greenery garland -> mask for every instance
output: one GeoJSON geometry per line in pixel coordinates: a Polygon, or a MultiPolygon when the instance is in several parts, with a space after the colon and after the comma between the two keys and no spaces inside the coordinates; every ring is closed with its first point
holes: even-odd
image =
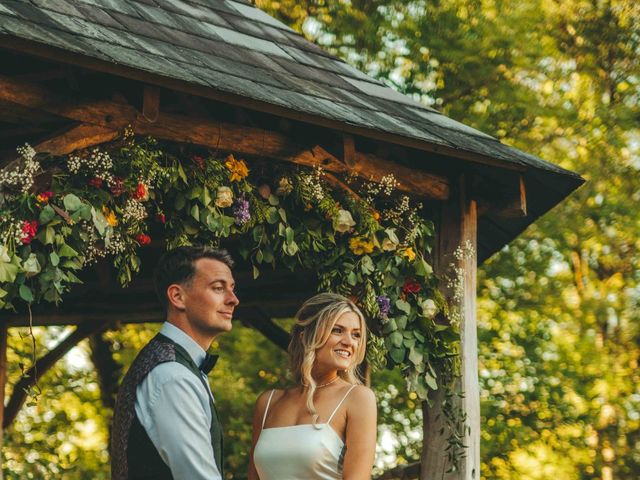
{"type": "Polygon", "coordinates": [[[22,158],[12,169],[0,171],[0,308],[15,310],[25,303],[60,302],[71,285],[80,281],[76,274],[102,257],[112,258],[121,284],[126,286],[140,267],[139,251],[162,236],[168,248],[195,243],[218,245],[224,238],[233,237],[241,255],[252,262],[255,277],[266,265],[317,270],[320,290],[336,291],[354,298],[369,318],[372,334],[367,356],[373,365],[401,366],[409,388],[423,400],[441,385],[451,390],[456,375],[459,338],[458,325],[437,288],[437,281],[425,256],[430,252],[434,231],[432,222],[421,217],[419,205],[394,190],[395,180],[391,174],[377,183],[350,178],[338,180],[318,168],[314,169],[257,160],[250,165],[230,155],[221,161],[218,155],[184,146],[161,145],[152,139],[136,140],[129,131],[122,139],[101,149],[91,149],[63,157],[39,156],[28,145],[17,150],[22,158]]]}

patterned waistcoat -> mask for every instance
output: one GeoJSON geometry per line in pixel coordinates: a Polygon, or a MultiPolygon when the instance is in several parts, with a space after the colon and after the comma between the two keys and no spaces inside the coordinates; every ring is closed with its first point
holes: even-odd
{"type": "MultiPolygon", "coordinates": [[[[135,411],[135,400],[137,387],[154,367],[163,362],[175,361],[185,366],[197,376],[208,389],[206,382],[199,369],[185,349],[159,333],[143,348],[129,369],[120,387],[114,415],[111,443],[111,454],[112,480],[141,480],[145,479],[164,480],[173,480],[169,467],[164,462],[142,426],[135,411]]],[[[212,417],[210,431],[215,461],[222,474],[223,443],[222,431],[214,403],[210,398],[212,417]]]]}

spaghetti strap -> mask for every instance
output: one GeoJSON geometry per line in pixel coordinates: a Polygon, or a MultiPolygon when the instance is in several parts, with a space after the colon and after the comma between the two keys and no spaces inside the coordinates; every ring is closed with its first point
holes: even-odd
{"type": "Polygon", "coordinates": [[[337,412],[340,407],[349,394],[356,386],[357,385],[352,385],[335,408],[333,412],[329,418],[326,423],[329,424],[334,416],[337,412]]]}
{"type": "Polygon", "coordinates": [[[263,417],[262,423],[261,430],[265,428],[264,427],[267,416],[268,411],[275,389],[273,389],[270,394],[268,400],[263,417]]]}

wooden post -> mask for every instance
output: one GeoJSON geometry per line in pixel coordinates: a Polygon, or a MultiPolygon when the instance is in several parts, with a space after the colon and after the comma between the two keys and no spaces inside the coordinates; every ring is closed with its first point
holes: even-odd
{"type": "Polygon", "coordinates": [[[442,282],[442,292],[459,312],[461,336],[461,376],[458,390],[464,395],[457,400],[458,406],[466,417],[464,428],[465,457],[460,460],[458,470],[451,473],[447,453],[449,433],[441,407],[443,396],[441,391],[435,392],[430,407],[427,402],[423,402],[423,443],[421,480],[476,480],[480,478],[480,406],[477,361],[476,285],[477,263],[477,208],[475,200],[469,198],[466,178],[462,175],[452,191],[450,202],[443,202],[439,217],[434,263],[435,271],[442,277],[456,275],[452,272],[451,265],[462,269],[461,284],[461,298],[455,298],[455,287],[449,282],[442,282]],[[456,250],[462,251],[462,255],[456,254],[456,250]]]}
{"type": "MultiPolygon", "coordinates": [[[[3,438],[4,430],[2,426],[4,418],[5,394],[6,378],[7,358],[6,354],[7,350],[8,330],[6,322],[3,322],[0,326],[0,465],[4,464],[4,451],[3,438]]],[[[0,467],[0,480],[3,479],[2,469],[0,467]]]]}

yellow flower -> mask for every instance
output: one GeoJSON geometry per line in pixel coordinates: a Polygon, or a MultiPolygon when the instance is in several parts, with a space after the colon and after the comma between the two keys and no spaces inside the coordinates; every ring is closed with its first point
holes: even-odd
{"type": "Polygon", "coordinates": [[[416,255],[414,251],[411,247],[409,247],[401,251],[401,254],[406,257],[407,257],[409,261],[413,261],[415,259],[416,255]]]}
{"type": "Polygon", "coordinates": [[[230,155],[226,158],[225,165],[231,174],[230,181],[239,181],[248,176],[249,171],[246,165],[243,160],[236,160],[233,155],[230,155]]]}
{"type": "Polygon", "coordinates": [[[352,237],[349,242],[349,246],[352,252],[357,255],[362,255],[372,253],[374,249],[374,244],[371,240],[364,237],[352,237]]]}
{"type": "Polygon", "coordinates": [[[103,213],[108,224],[113,227],[117,225],[118,221],[115,215],[115,213],[105,206],[103,206],[102,209],[103,213]]]}

